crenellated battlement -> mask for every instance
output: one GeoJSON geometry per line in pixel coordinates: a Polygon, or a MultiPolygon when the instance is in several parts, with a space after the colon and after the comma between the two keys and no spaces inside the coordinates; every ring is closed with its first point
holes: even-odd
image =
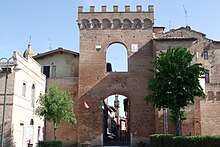
{"type": "MultiPolygon", "coordinates": [[[[130,5],[127,5],[124,7],[124,11],[121,12],[135,12],[133,13],[138,12],[143,12],[142,9],[142,5],[137,5],[136,7],[136,11],[130,11],[130,5]]],[[[148,11],[146,12],[150,13],[154,13],[154,7],[153,5],[149,5],[148,7],[148,11]]],[[[108,13],[107,10],[107,6],[101,6],[101,12],[108,13]]],[[[113,11],[112,11],[109,13],[115,12],[119,12],[118,7],[119,6],[115,5],[113,7],[113,11]]],[[[78,6],[78,13],[84,13],[83,8],[83,6],[78,6]]],[[[88,12],[94,13],[98,11],[95,11],[95,6],[90,6],[90,11],[88,12]]],[[[86,13],[88,13],[87,11],[86,13]]]]}
{"type": "Polygon", "coordinates": [[[143,12],[141,4],[136,6],[136,11],[132,11],[130,10],[130,6],[128,5],[124,6],[125,10],[126,11],[120,12],[117,5],[113,5],[113,12],[108,12],[107,10],[107,6],[101,6],[101,12],[99,12],[95,11],[95,6],[90,6],[90,12],[85,12],[83,11],[83,7],[81,6],[78,7],[78,21],[79,29],[82,30],[86,30],[91,29],[95,30],[106,29],[111,29],[118,30],[116,29],[127,30],[140,30],[138,29],[148,30],[152,29],[154,22],[154,8],[153,4],[148,6],[148,11],[144,11],[143,12]]]}

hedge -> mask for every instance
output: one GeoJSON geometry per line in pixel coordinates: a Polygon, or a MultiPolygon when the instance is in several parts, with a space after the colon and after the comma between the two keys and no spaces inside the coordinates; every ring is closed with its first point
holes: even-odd
{"type": "Polygon", "coordinates": [[[62,142],[60,141],[40,141],[39,143],[39,147],[62,147],[62,142]]]}
{"type": "Polygon", "coordinates": [[[154,147],[220,147],[220,136],[184,136],[178,137],[170,135],[166,135],[156,134],[150,136],[150,141],[153,146],[154,147]]]}

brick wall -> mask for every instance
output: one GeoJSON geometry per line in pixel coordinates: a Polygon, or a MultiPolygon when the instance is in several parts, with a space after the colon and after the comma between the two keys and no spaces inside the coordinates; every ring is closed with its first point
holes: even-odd
{"type": "MultiPolygon", "coordinates": [[[[79,123],[78,130],[78,140],[82,143],[91,142],[103,133],[103,114],[102,110],[98,109],[98,105],[106,98],[114,94],[120,94],[126,96],[129,100],[129,130],[133,135],[133,139],[135,140],[142,137],[147,137],[155,132],[155,126],[154,121],[155,117],[154,108],[150,105],[145,104],[144,99],[148,93],[147,88],[146,90],[148,80],[154,76],[147,70],[153,67],[150,63],[153,57],[152,38],[153,12],[151,8],[149,12],[109,13],[108,12],[96,13],[91,12],[83,13],[80,8],[78,19],[80,30],[80,47],[79,70],[79,101],[78,105],[79,115],[78,119],[79,123]],[[115,72],[110,73],[106,73],[106,55],[108,47],[114,43],[121,43],[126,47],[128,56],[128,73],[123,73],[115,72]],[[110,27],[105,29],[106,26],[100,26],[95,24],[103,21],[101,20],[108,18],[109,22],[113,22],[110,27]],[[146,21],[151,22],[147,25],[143,25],[139,29],[135,24],[135,20],[140,19],[142,23],[146,21]],[[91,109],[86,109],[82,106],[84,101],[91,105],[91,109]],[[137,44],[137,51],[133,51],[132,44],[137,44]],[[97,45],[101,46],[100,51],[96,50],[97,45]],[[91,22],[91,27],[86,21],[91,22]],[[132,25],[127,25],[130,21],[132,25]]],[[[99,25],[105,25],[103,23],[99,25]]]]}
{"type": "MultiPolygon", "coordinates": [[[[52,84],[56,84],[69,93],[72,97],[72,98],[74,105],[74,110],[75,116],[77,113],[77,108],[76,110],[77,100],[78,82],[78,78],[74,77],[68,77],[66,78],[53,78],[55,79],[48,78],[47,81],[47,87],[52,84]]],[[[77,143],[77,123],[76,125],[72,125],[66,122],[62,121],[60,128],[57,129],[57,140],[61,140],[66,145],[72,145],[77,143]]],[[[46,140],[51,140],[55,139],[53,137],[54,132],[53,131],[53,124],[47,122],[46,125],[46,140]]]]}
{"type": "MultiPolygon", "coordinates": [[[[113,12],[110,13],[106,12],[106,6],[102,6],[102,12],[96,12],[94,7],[90,7],[90,12],[83,12],[83,7],[79,7],[78,11],[78,23],[80,31],[80,46],[79,69],[79,79],[73,78],[48,79],[47,84],[57,83],[64,89],[68,89],[73,98],[75,105],[75,113],[78,121],[77,126],[72,126],[62,121],[61,127],[58,131],[58,138],[68,144],[79,143],[97,143],[99,146],[101,142],[101,135],[103,132],[103,110],[98,108],[101,102],[109,96],[116,94],[125,95],[129,100],[128,120],[129,132],[134,136],[133,140],[137,140],[142,137],[147,137],[153,133],[163,133],[163,117],[162,113],[157,111],[150,105],[145,105],[144,98],[148,95],[147,86],[148,80],[154,76],[147,70],[153,68],[150,62],[155,56],[157,51],[165,50],[171,47],[186,47],[195,55],[193,62],[202,63],[204,67],[210,70],[211,83],[219,81],[218,67],[219,43],[217,42],[213,45],[211,40],[207,39],[203,33],[192,30],[188,28],[180,28],[163,34],[163,27],[155,28],[153,31],[154,15],[153,6],[149,6],[148,12],[142,12],[142,9],[139,5],[136,12],[130,10],[130,6],[125,6],[125,12],[118,12],[118,7],[114,5],[113,12]],[[117,72],[106,73],[106,55],[108,47],[115,43],[121,43],[127,49],[128,57],[128,72],[121,73],[117,72]],[[209,50],[210,60],[204,61],[203,56],[204,50],[209,50]],[[133,51],[132,45],[137,45],[138,51],[133,51]],[[89,109],[84,108],[84,102],[88,102],[89,109]],[[142,21],[142,26],[139,25],[136,20],[142,21]],[[160,37],[159,39],[154,37],[160,37]]],[[[187,107],[186,112],[187,119],[183,123],[183,135],[200,135],[219,134],[219,125],[220,120],[218,116],[219,112],[220,93],[219,84],[206,84],[206,92],[208,96],[205,100],[200,100],[195,97],[195,104],[187,107]]],[[[47,139],[52,139],[53,133],[51,124],[47,124],[47,139]]],[[[169,133],[175,134],[175,128],[169,119],[169,133]]]]}
{"type": "Polygon", "coordinates": [[[201,121],[201,134],[204,135],[219,135],[220,129],[220,116],[219,118],[220,110],[219,108],[220,104],[220,84],[216,84],[211,83],[207,84],[206,85],[206,90],[207,96],[204,100],[200,101],[201,121]]]}

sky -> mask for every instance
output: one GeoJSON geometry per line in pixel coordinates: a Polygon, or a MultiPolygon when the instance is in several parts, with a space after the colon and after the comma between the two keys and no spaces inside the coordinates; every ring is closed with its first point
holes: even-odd
{"type": "MultiPolygon", "coordinates": [[[[136,11],[136,5],[142,5],[142,10],[147,11],[149,5],[153,4],[155,13],[154,16],[155,19],[154,26],[162,26],[166,28],[165,31],[167,31],[181,27],[185,27],[187,23],[192,29],[206,34],[208,38],[215,40],[220,40],[220,21],[219,17],[220,11],[219,7],[220,1],[218,0],[212,0],[208,1],[204,0],[0,0],[0,58],[4,57],[8,58],[12,57],[13,51],[16,51],[22,55],[25,50],[26,49],[31,37],[32,48],[35,53],[41,53],[60,47],[77,52],[79,52],[79,30],[77,24],[77,20],[78,6],[83,6],[85,11],[89,11],[89,6],[96,6],[96,11],[100,11],[102,5],[107,5],[107,11],[113,11],[113,5],[119,5],[119,11],[124,11],[124,5],[130,5],[132,11],[136,11]]],[[[117,63],[119,58],[121,58],[121,54],[119,52],[116,56],[113,51],[114,58],[110,59],[114,62],[117,63]]],[[[117,68],[121,68],[123,72],[126,68],[125,65],[119,64],[115,64],[121,67],[114,67],[113,71],[118,70],[117,68]]],[[[124,48],[123,46],[119,46],[117,47],[124,48]]],[[[124,52],[126,49],[122,49],[124,52]]],[[[124,62],[126,65],[127,61],[124,62]]]]}
{"type": "Polygon", "coordinates": [[[35,53],[42,53],[48,51],[52,48],[54,49],[60,47],[74,51],[79,53],[79,31],[76,20],[77,20],[78,7],[79,5],[84,7],[84,11],[88,11],[90,5],[96,6],[96,11],[100,11],[102,5],[106,5],[108,11],[112,11],[113,5],[119,5],[119,11],[124,11],[124,5],[131,5],[131,11],[136,11],[136,5],[142,5],[144,11],[147,11],[148,5],[153,4],[155,8],[155,19],[154,26],[162,26],[166,27],[166,31],[177,28],[186,26],[186,17],[188,21],[188,25],[193,29],[205,33],[209,39],[220,40],[220,28],[219,30],[220,22],[219,16],[220,10],[219,8],[220,0],[212,0],[208,1],[204,0],[134,0],[0,0],[0,58],[4,57],[8,58],[12,56],[12,52],[17,51],[22,55],[27,46],[31,35],[32,48],[35,53]],[[185,9],[187,12],[187,18],[186,16],[185,9]]]}

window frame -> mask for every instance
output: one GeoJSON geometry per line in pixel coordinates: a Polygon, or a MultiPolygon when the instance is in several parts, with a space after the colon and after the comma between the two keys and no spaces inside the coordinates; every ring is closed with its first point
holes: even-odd
{"type": "Polygon", "coordinates": [[[203,54],[204,54],[204,60],[208,60],[209,56],[208,58],[209,54],[208,56],[208,51],[206,49],[203,54]]]}
{"type": "Polygon", "coordinates": [[[206,74],[205,72],[205,83],[210,83],[210,79],[209,70],[206,74]]]}
{"type": "Polygon", "coordinates": [[[50,72],[51,68],[51,67],[47,65],[43,66],[43,74],[48,78],[50,78],[51,70],[50,72]],[[46,71],[47,71],[47,72],[46,73],[46,71]]]}

